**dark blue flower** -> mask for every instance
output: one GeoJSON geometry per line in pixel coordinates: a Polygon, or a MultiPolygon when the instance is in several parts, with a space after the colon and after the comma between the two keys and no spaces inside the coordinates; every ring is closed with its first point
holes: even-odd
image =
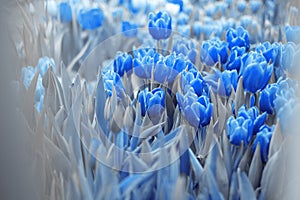
{"type": "Polygon", "coordinates": [[[122,24],[122,32],[125,37],[134,37],[136,36],[138,31],[137,28],[138,30],[138,25],[133,23],[131,23],[127,21],[123,21],[122,24]]]}
{"type": "Polygon", "coordinates": [[[158,123],[161,116],[165,108],[165,93],[163,89],[161,88],[156,88],[149,92],[148,88],[145,89],[139,92],[138,97],[138,102],[139,102],[141,106],[141,110],[142,116],[144,116],[148,113],[149,118],[155,123],[158,123]]]}
{"type": "Polygon", "coordinates": [[[178,92],[177,94],[176,92],[176,97],[178,104],[183,116],[189,124],[197,128],[208,125],[210,122],[212,116],[213,108],[213,104],[211,103],[210,102],[208,97],[203,95],[199,97],[197,95],[194,91],[192,87],[184,96],[178,92]]]}
{"type": "Polygon", "coordinates": [[[96,8],[86,9],[84,8],[80,10],[77,16],[77,18],[79,25],[83,28],[81,29],[89,30],[93,30],[98,28],[101,27],[104,20],[104,16],[103,12],[100,8],[96,8]]]}
{"type": "Polygon", "coordinates": [[[275,84],[268,84],[266,88],[261,91],[259,99],[260,110],[269,114],[273,114],[275,110],[274,105],[274,101],[276,97],[276,92],[277,94],[278,87],[277,83],[273,83],[275,84]]]}
{"type": "Polygon", "coordinates": [[[252,135],[256,134],[264,123],[266,119],[266,113],[264,113],[260,115],[257,107],[252,107],[247,110],[246,107],[247,106],[243,106],[238,110],[238,114],[236,118],[233,116],[229,117],[228,121],[227,122],[227,134],[231,143],[236,145],[240,145],[242,141],[246,144],[247,144],[251,141],[252,135]]]}
{"type": "Polygon", "coordinates": [[[67,2],[62,2],[59,4],[60,20],[62,22],[67,23],[72,21],[72,12],[70,4],[67,2]]]}
{"type": "Polygon", "coordinates": [[[224,96],[228,96],[231,94],[232,90],[232,87],[235,91],[236,90],[238,79],[238,74],[236,70],[229,71],[227,70],[220,72],[219,70],[215,69],[213,74],[210,74],[208,75],[204,78],[206,82],[211,88],[213,91],[219,95],[224,96]]]}
{"type": "Polygon", "coordinates": [[[275,63],[277,60],[277,58],[279,51],[278,45],[274,44],[275,45],[269,44],[271,43],[267,41],[267,42],[262,43],[264,44],[259,44],[256,48],[256,50],[257,52],[262,54],[265,58],[268,63],[271,61],[273,62],[271,63],[275,63]]]}
{"type": "Polygon", "coordinates": [[[248,31],[243,28],[244,27],[239,26],[237,29],[233,29],[231,28],[227,31],[226,36],[227,41],[228,43],[228,47],[231,49],[235,46],[243,47],[247,48],[246,49],[247,52],[250,48],[250,44],[249,40],[248,31]]]}
{"type": "Polygon", "coordinates": [[[286,37],[288,42],[300,43],[300,37],[299,39],[300,31],[300,26],[286,26],[285,30],[286,32],[286,37]]]}
{"type": "Polygon", "coordinates": [[[265,87],[268,83],[273,71],[273,64],[269,65],[264,57],[260,54],[256,52],[250,52],[246,62],[241,71],[241,75],[243,76],[243,83],[245,90],[251,92],[251,93],[255,93],[260,90],[264,89],[265,87]]]}
{"type": "Polygon", "coordinates": [[[122,77],[126,71],[126,73],[131,73],[132,69],[132,56],[130,54],[124,53],[119,53],[116,57],[113,64],[114,70],[117,73],[122,77]]]}
{"type": "Polygon", "coordinates": [[[106,70],[108,71],[104,71],[102,74],[104,86],[104,90],[105,90],[108,96],[112,96],[113,91],[113,87],[116,91],[117,97],[122,98],[123,94],[124,88],[121,78],[119,74],[111,70],[106,70]]]}
{"type": "Polygon", "coordinates": [[[237,70],[238,73],[240,69],[243,64],[247,60],[248,54],[247,55],[245,47],[240,47],[236,46],[231,49],[230,54],[228,61],[224,66],[225,69],[228,70],[237,70]]]}
{"type": "Polygon", "coordinates": [[[253,134],[253,123],[251,119],[242,117],[243,116],[237,116],[239,117],[235,118],[232,116],[228,118],[227,125],[227,135],[229,138],[229,140],[232,144],[239,145],[243,142],[244,144],[248,144],[250,141],[253,134]]]}
{"type": "Polygon", "coordinates": [[[151,35],[155,40],[167,39],[170,35],[172,30],[171,23],[172,25],[172,19],[169,15],[168,13],[159,11],[156,15],[154,13],[150,13],[148,17],[149,21],[148,24],[148,28],[151,35]]]}
{"type": "Polygon", "coordinates": [[[134,71],[137,76],[141,78],[148,79],[150,79],[152,74],[152,71],[154,67],[157,63],[158,61],[163,59],[162,55],[161,55],[155,51],[157,50],[150,48],[140,48],[142,49],[134,50],[133,52],[134,56],[133,63],[134,67],[134,71]]]}
{"type": "Polygon", "coordinates": [[[259,130],[259,131],[257,134],[252,147],[252,152],[254,153],[256,148],[259,143],[260,145],[260,149],[261,157],[263,161],[263,162],[267,162],[268,158],[268,154],[270,141],[272,137],[274,129],[274,124],[272,127],[266,126],[268,125],[263,125],[259,130]]]}
{"type": "Polygon", "coordinates": [[[218,62],[220,61],[221,65],[222,64],[226,63],[228,56],[227,50],[228,50],[226,42],[220,40],[215,38],[216,39],[204,41],[202,44],[202,46],[200,54],[200,58],[203,63],[209,66],[213,66],[214,65],[218,62]]]}
{"type": "Polygon", "coordinates": [[[182,91],[186,94],[190,89],[191,86],[197,95],[198,96],[204,95],[208,95],[208,88],[206,83],[200,73],[192,66],[189,67],[191,68],[183,71],[182,70],[181,77],[181,85],[182,91]]]}

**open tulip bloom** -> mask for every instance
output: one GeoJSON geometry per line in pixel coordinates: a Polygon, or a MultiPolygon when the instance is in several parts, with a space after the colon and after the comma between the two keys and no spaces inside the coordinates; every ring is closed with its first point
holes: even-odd
{"type": "Polygon", "coordinates": [[[300,135],[292,128],[297,122],[300,109],[298,84],[300,49],[299,38],[298,9],[283,1],[264,0],[234,1],[171,0],[153,1],[121,0],[109,1],[52,1],[44,2],[44,10],[33,9],[42,6],[37,3],[22,3],[23,29],[15,41],[18,58],[23,66],[17,69],[18,78],[13,88],[18,97],[17,110],[30,142],[36,146],[33,169],[42,173],[35,180],[39,184],[39,199],[299,199],[299,191],[293,187],[300,180],[298,169],[286,169],[299,159],[294,156],[292,146],[300,135]]]}

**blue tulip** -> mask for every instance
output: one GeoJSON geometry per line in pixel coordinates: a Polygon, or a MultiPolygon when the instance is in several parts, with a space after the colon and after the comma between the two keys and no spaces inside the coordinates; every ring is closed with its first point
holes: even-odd
{"type": "Polygon", "coordinates": [[[66,23],[71,22],[72,20],[72,10],[70,4],[67,2],[62,2],[59,4],[60,20],[61,22],[66,23]]]}
{"type": "Polygon", "coordinates": [[[224,66],[225,69],[228,70],[237,70],[238,73],[240,69],[243,64],[244,64],[248,57],[248,54],[246,52],[245,47],[240,47],[236,46],[232,48],[230,54],[228,61],[224,66]]]}
{"type": "Polygon", "coordinates": [[[251,92],[251,93],[255,93],[265,88],[265,87],[268,83],[273,71],[273,64],[269,65],[264,57],[260,54],[256,52],[250,52],[245,64],[242,70],[241,69],[241,74],[243,77],[243,83],[245,90],[251,92]]]}
{"type": "Polygon", "coordinates": [[[173,52],[176,52],[176,54],[182,54],[188,58],[194,65],[196,61],[196,59],[197,53],[195,47],[193,43],[188,41],[182,40],[177,40],[173,46],[173,52]]]}
{"type": "Polygon", "coordinates": [[[181,85],[182,91],[186,94],[190,89],[192,87],[194,91],[197,95],[198,96],[204,95],[208,95],[208,89],[207,85],[202,76],[192,65],[190,68],[190,69],[182,71],[181,74],[181,85]]]}
{"type": "Polygon", "coordinates": [[[252,13],[257,13],[259,10],[262,4],[262,2],[260,1],[255,0],[251,0],[250,2],[250,6],[252,13]]]}
{"type": "Polygon", "coordinates": [[[263,112],[267,112],[269,114],[274,114],[275,108],[274,101],[276,97],[276,92],[277,94],[278,87],[277,83],[273,83],[275,84],[268,84],[266,88],[261,91],[259,99],[260,110],[263,112]]]}
{"type": "Polygon", "coordinates": [[[162,59],[157,62],[154,68],[154,80],[162,84],[165,82],[170,83],[174,81],[174,80],[181,71],[185,69],[189,66],[192,65],[190,62],[185,60],[182,54],[178,55],[175,54],[177,53],[173,53],[169,55],[162,59]]]}
{"type": "Polygon", "coordinates": [[[236,29],[234,29],[230,28],[226,33],[226,38],[228,43],[228,47],[231,49],[235,46],[244,47],[246,47],[245,48],[247,52],[250,48],[250,43],[249,38],[248,31],[243,28],[243,27],[240,26],[236,29]]]}
{"type": "Polygon", "coordinates": [[[237,3],[238,11],[242,13],[244,12],[247,6],[246,2],[244,1],[238,1],[237,3]]]}
{"type": "Polygon", "coordinates": [[[242,106],[238,111],[238,114],[236,118],[233,116],[230,117],[227,122],[227,134],[231,143],[236,145],[240,145],[242,141],[246,144],[247,144],[251,141],[252,135],[256,134],[264,123],[266,119],[266,113],[260,114],[258,108],[254,106],[255,107],[251,107],[247,111],[246,106],[242,106]]]}
{"type": "Polygon", "coordinates": [[[83,28],[81,29],[89,30],[93,30],[98,28],[101,27],[104,20],[104,16],[103,12],[100,8],[96,8],[86,9],[84,8],[80,10],[77,16],[77,18],[79,25],[83,28]]]}
{"type": "Polygon", "coordinates": [[[141,106],[141,110],[142,116],[145,116],[147,113],[149,117],[154,123],[158,123],[163,112],[165,108],[165,93],[163,89],[161,88],[156,88],[149,92],[148,88],[145,89],[139,92],[138,97],[138,102],[139,102],[141,106]]]}
{"type": "Polygon", "coordinates": [[[125,37],[133,37],[137,36],[138,31],[137,28],[138,30],[138,25],[133,23],[131,23],[127,21],[123,21],[122,24],[122,32],[125,37]]]}
{"type": "Polygon", "coordinates": [[[149,31],[153,39],[157,40],[166,39],[170,36],[172,29],[172,19],[169,15],[168,13],[159,11],[157,14],[151,13],[149,14],[148,19],[149,19],[148,26],[149,31]]]}
{"type": "Polygon", "coordinates": [[[214,65],[218,62],[220,61],[221,64],[225,64],[228,58],[228,55],[227,50],[228,50],[226,42],[220,40],[215,38],[216,39],[205,41],[202,44],[202,48],[200,54],[200,58],[203,63],[209,66],[213,66],[214,65]]]}
{"type": "Polygon", "coordinates": [[[24,85],[26,89],[29,89],[31,83],[37,71],[39,70],[39,73],[37,83],[35,90],[34,98],[35,102],[35,106],[36,110],[40,113],[42,111],[43,107],[43,102],[45,94],[45,90],[42,81],[45,74],[48,70],[50,66],[55,73],[55,64],[53,58],[44,57],[39,59],[38,64],[35,68],[31,67],[23,67],[22,70],[22,80],[24,85]]]}
{"type": "Polygon", "coordinates": [[[209,124],[212,116],[213,110],[213,104],[211,103],[210,102],[208,97],[203,95],[199,97],[197,95],[194,91],[192,87],[189,90],[184,96],[178,92],[176,93],[176,97],[178,104],[183,116],[189,124],[197,128],[200,128],[201,126],[205,126],[209,124]]]}
{"type": "Polygon", "coordinates": [[[286,26],[285,30],[286,34],[286,37],[288,42],[300,43],[300,37],[299,39],[300,31],[300,26],[286,26]]]}
{"type": "Polygon", "coordinates": [[[268,125],[263,125],[259,130],[259,131],[257,134],[252,147],[252,152],[254,153],[256,148],[259,143],[260,145],[260,149],[261,157],[263,162],[267,162],[268,158],[269,145],[273,134],[274,128],[274,124],[272,127],[266,126],[268,125]]]}
{"type": "Polygon", "coordinates": [[[264,42],[263,44],[259,44],[256,48],[256,50],[257,52],[262,54],[265,58],[268,63],[269,63],[271,60],[273,64],[274,63],[276,62],[279,50],[277,45],[273,45],[269,43],[271,42],[266,41],[268,42],[264,42]]]}
{"type": "Polygon", "coordinates": [[[206,82],[211,88],[213,91],[219,95],[224,96],[228,96],[231,94],[232,90],[232,87],[235,91],[236,90],[238,79],[238,74],[236,70],[229,71],[227,70],[220,72],[219,70],[215,69],[213,74],[210,74],[208,75],[204,78],[206,82]],[[218,83],[220,79],[220,85],[219,87],[218,83]]]}
{"type": "Polygon", "coordinates": [[[119,53],[116,57],[113,64],[114,70],[117,73],[122,77],[126,71],[126,73],[131,73],[132,69],[132,56],[130,54],[124,53],[119,53]]]}
{"type": "Polygon", "coordinates": [[[134,57],[133,61],[134,69],[135,74],[139,77],[145,79],[150,79],[152,74],[152,71],[154,67],[157,63],[158,61],[163,59],[162,55],[161,55],[155,51],[157,50],[150,48],[140,48],[142,49],[135,50],[133,51],[134,57]]]}
{"type": "Polygon", "coordinates": [[[124,89],[125,90],[120,76],[119,74],[111,70],[107,70],[102,73],[104,88],[108,96],[112,96],[113,91],[113,87],[114,87],[116,91],[117,97],[122,98],[123,94],[124,89]]]}

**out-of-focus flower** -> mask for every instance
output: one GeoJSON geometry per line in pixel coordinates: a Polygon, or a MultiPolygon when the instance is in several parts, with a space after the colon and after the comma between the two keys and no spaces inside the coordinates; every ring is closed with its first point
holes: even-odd
{"type": "Polygon", "coordinates": [[[290,43],[285,44],[282,51],[282,67],[287,70],[290,74],[294,75],[294,76],[299,74],[300,70],[299,64],[300,60],[300,44],[296,45],[296,44],[292,42],[288,42],[290,43]]]}
{"type": "Polygon", "coordinates": [[[183,7],[184,3],[183,5],[183,0],[167,0],[167,2],[174,4],[178,4],[180,8],[180,12],[184,11],[183,10],[183,7]]]}
{"type": "Polygon", "coordinates": [[[165,93],[163,89],[161,88],[156,88],[149,92],[148,88],[145,89],[139,92],[138,96],[138,100],[141,106],[142,117],[143,116],[144,116],[148,113],[149,118],[155,123],[158,123],[161,116],[165,108],[165,93]]]}
{"type": "Polygon", "coordinates": [[[43,77],[50,67],[51,67],[54,72],[55,72],[55,64],[53,59],[52,58],[44,57],[39,59],[38,64],[35,68],[31,67],[23,67],[22,70],[22,77],[23,83],[26,89],[28,89],[29,88],[33,78],[34,78],[34,76],[37,72],[39,69],[39,73],[36,87],[35,92],[34,101],[35,99],[35,107],[39,113],[42,111],[43,107],[43,103],[45,92],[44,85],[43,87],[42,81],[43,77]]]}
{"type": "Polygon", "coordinates": [[[184,96],[178,92],[176,95],[176,98],[180,109],[182,113],[182,114],[189,124],[197,128],[208,125],[211,119],[212,114],[213,110],[213,104],[211,103],[210,102],[208,97],[203,95],[199,97],[197,95],[194,91],[192,87],[189,90],[184,96]]]}
{"type": "Polygon", "coordinates": [[[196,69],[191,66],[191,68],[186,70],[182,71],[181,76],[181,87],[184,93],[186,94],[190,89],[191,86],[197,95],[197,96],[206,95],[208,94],[208,88],[206,83],[201,75],[196,69]]]}
{"type": "Polygon", "coordinates": [[[252,0],[248,3],[250,3],[250,6],[252,13],[257,13],[259,10],[262,4],[262,2],[257,0],[252,0]]]}
{"type": "Polygon", "coordinates": [[[248,31],[243,28],[244,27],[239,26],[237,29],[233,29],[231,28],[227,31],[226,36],[227,41],[228,43],[228,47],[231,49],[235,46],[243,47],[247,48],[246,49],[247,52],[250,48],[250,44],[249,40],[248,31]]]}
{"type": "Polygon", "coordinates": [[[247,6],[246,2],[242,0],[243,1],[238,1],[237,4],[238,11],[242,13],[244,12],[247,6]]]}
{"type": "Polygon", "coordinates": [[[114,68],[114,71],[120,75],[122,77],[126,71],[126,73],[131,73],[132,69],[132,56],[126,53],[119,53],[116,57],[113,64],[114,68]]]}
{"type": "Polygon", "coordinates": [[[70,4],[67,2],[61,2],[59,5],[60,17],[60,21],[66,23],[71,22],[72,20],[72,10],[70,4]]]}
{"type": "Polygon", "coordinates": [[[169,14],[165,12],[161,12],[161,11],[156,14],[152,13],[149,14],[148,19],[149,19],[148,26],[149,31],[152,37],[156,40],[166,39],[170,36],[172,29],[172,19],[170,15],[169,17],[169,14]]]}
{"type": "Polygon", "coordinates": [[[138,29],[138,25],[133,23],[131,23],[128,21],[123,21],[122,24],[122,32],[125,37],[134,37],[136,36],[138,32],[137,27],[138,29]]]}
{"type": "Polygon", "coordinates": [[[140,48],[142,49],[134,50],[133,52],[134,56],[133,63],[134,67],[134,71],[137,76],[141,78],[148,79],[150,79],[152,74],[152,71],[157,62],[162,59],[162,55],[161,55],[155,51],[157,50],[150,48],[140,48]]]}
{"type": "Polygon", "coordinates": [[[259,99],[260,110],[269,114],[274,114],[275,109],[274,106],[274,101],[276,97],[276,92],[277,94],[278,87],[277,83],[273,83],[275,84],[271,84],[267,85],[267,87],[261,91],[259,99]]]}
{"type": "Polygon", "coordinates": [[[117,96],[120,98],[122,97],[122,91],[124,91],[124,87],[119,74],[111,70],[108,70],[102,73],[102,74],[104,86],[105,91],[106,91],[108,96],[112,96],[113,90],[113,88],[115,88],[117,96]]]}
{"type": "Polygon", "coordinates": [[[241,72],[241,74],[243,77],[243,83],[245,90],[246,90],[252,93],[256,93],[258,91],[264,89],[267,84],[268,84],[269,80],[271,77],[273,69],[273,64],[269,65],[264,57],[260,54],[256,52],[250,52],[245,64],[241,72]]]}
{"type": "Polygon", "coordinates": [[[84,9],[80,9],[79,14],[78,12],[77,18],[79,25],[85,30],[93,30],[98,28],[101,27],[104,20],[104,16],[103,11],[99,8],[93,8],[89,9],[83,8],[84,9]]]}
{"type": "Polygon", "coordinates": [[[257,134],[252,147],[252,152],[254,153],[256,148],[259,143],[260,145],[260,149],[261,157],[263,161],[263,162],[267,162],[268,158],[268,153],[270,141],[273,134],[274,128],[274,126],[270,127],[266,125],[263,125],[259,130],[259,131],[257,134]]]}
{"type": "Polygon", "coordinates": [[[286,37],[288,42],[300,43],[300,37],[299,39],[300,31],[300,26],[286,26],[285,30],[286,32],[286,37]]]}
{"type": "Polygon", "coordinates": [[[238,74],[236,70],[234,70],[230,71],[226,70],[222,72],[216,69],[215,69],[213,74],[210,74],[208,75],[204,78],[207,84],[211,87],[214,92],[222,96],[228,96],[231,94],[232,90],[232,87],[235,91],[236,90],[238,79],[238,74]],[[218,83],[220,80],[220,86],[218,83]]]}
{"type": "Polygon", "coordinates": [[[215,38],[216,39],[204,41],[202,44],[202,46],[200,54],[200,58],[203,63],[209,66],[213,66],[214,65],[218,62],[220,61],[221,65],[222,64],[226,63],[228,56],[227,50],[228,50],[226,42],[220,40],[215,38]]]}
{"type": "Polygon", "coordinates": [[[268,64],[271,60],[273,64],[274,63],[276,62],[279,50],[278,45],[274,44],[274,45],[267,41],[262,44],[260,44],[256,47],[256,51],[262,54],[265,58],[268,64]]]}
{"type": "Polygon", "coordinates": [[[247,60],[248,56],[248,53],[247,55],[245,47],[240,47],[236,46],[232,48],[230,54],[228,61],[224,66],[225,69],[228,70],[237,70],[238,73],[240,69],[243,64],[247,60]]]}

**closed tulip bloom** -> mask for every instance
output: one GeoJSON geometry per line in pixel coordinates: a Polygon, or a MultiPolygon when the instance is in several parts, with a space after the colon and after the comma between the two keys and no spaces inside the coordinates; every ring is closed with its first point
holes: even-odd
{"type": "Polygon", "coordinates": [[[148,90],[148,88],[145,89],[139,92],[138,97],[138,102],[140,103],[141,107],[142,116],[145,116],[147,113],[149,117],[154,123],[158,123],[159,119],[160,119],[163,112],[165,108],[165,93],[163,89],[161,88],[156,88],[151,91],[148,90]]]}
{"type": "Polygon", "coordinates": [[[221,41],[218,39],[214,39],[212,40],[208,40],[203,42],[202,44],[202,48],[200,54],[200,58],[203,63],[209,66],[213,66],[214,65],[218,62],[220,61],[221,64],[225,64],[228,58],[227,47],[227,46],[226,42],[222,41],[221,41]]]}
{"type": "Polygon", "coordinates": [[[67,2],[62,2],[59,4],[60,20],[61,22],[66,23],[71,22],[72,20],[72,12],[70,4],[67,2]]]}
{"type": "Polygon", "coordinates": [[[245,90],[251,92],[251,93],[255,93],[265,88],[269,81],[271,77],[273,70],[273,64],[268,64],[264,57],[260,54],[256,52],[250,52],[247,60],[241,72],[241,74],[243,77],[243,83],[245,90]]]}
{"type": "Polygon", "coordinates": [[[84,8],[80,10],[77,16],[77,18],[78,22],[82,29],[87,30],[94,30],[102,26],[102,24],[104,20],[104,16],[103,11],[99,8],[94,8],[88,9],[84,8]]]}
{"type": "Polygon", "coordinates": [[[189,124],[196,128],[201,128],[199,127],[208,125],[211,119],[212,114],[213,110],[213,104],[211,103],[210,102],[208,97],[203,95],[199,97],[197,95],[194,91],[192,87],[184,96],[178,92],[176,95],[176,98],[180,109],[183,116],[189,124]]]}
{"type": "Polygon", "coordinates": [[[172,30],[172,19],[170,15],[169,17],[169,14],[165,12],[161,12],[161,11],[156,14],[152,13],[149,14],[148,19],[149,20],[148,24],[148,28],[151,35],[155,40],[167,39],[170,35],[172,30]]]}
{"type": "Polygon", "coordinates": [[[253,132],[253,123],[251,119],[249,119],[241,117],[240,116],[235,119],[232,115],[228,120],[227,123],[227,134],[231,143],[235,145],[241,145],[242,141],[244,144],[248,144],[250,142],[253,132]]]}
{"type": "Polygon", "coordinates": [[[119,74],[111,70],[109,70],[107,71],[102,73],[103,78],[104,88],[108,96],[112,96],[113,91],[113,87],[115,88],[117,95],[120,99],[122,96],[122,91],[124,91],[124,87],[119,74]]]}
{"type": "Polygon", "coordinates": [[[260,145],[260,149],[261,157],[263,161],[263,162],[267,162],[268,158],[269,145],[273,134],[274,128],[274,126],[270,127],[266,125],[265,125],[263,126],[262,126],[257,134],[252,147],[252,152],[254,153],[256,148],[259,143],[260,145]]]}
{"type": "Polygon", "coordinates": [[[227,31],[226,35],[227,43],[228,41],[228,46],[231,50],[234,46],[244,47],[246,47],[245,48],[247,52],[250,48],[250,43],[249,38],[248,31],[243,28],[244,27],[239,26],[237,29],[233,29],[231,28],[227,31]]]}
{"type": "Polygon", "coordinates": [[[116,57],[113,64],[114,70],[117,73],[122,77],[126,71],[126,73],[131,73],[132,69],[132,56],[130,54],[124,53],[119,53],[116,57]]]}
{"type": "Polygon", "coordinates": [[[278,85],[275,83],[273,84],[269,84],[265,89],[261,91],[259,99],[260,110],[269,114],[274,114],[275,110],[274,105],[274,101],[276,97],[276,94],[278,89],[278,85]]]}

